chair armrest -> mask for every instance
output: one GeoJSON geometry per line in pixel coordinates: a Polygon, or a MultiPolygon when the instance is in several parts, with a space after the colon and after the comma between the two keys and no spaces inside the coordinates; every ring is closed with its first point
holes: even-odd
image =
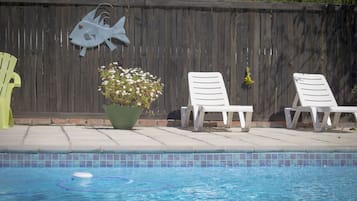
{"type": "Polygon", "coordinates": [[[21,77],[15,72],[13,72],[12,76],[14,87],[21,87],[21,77]]]}

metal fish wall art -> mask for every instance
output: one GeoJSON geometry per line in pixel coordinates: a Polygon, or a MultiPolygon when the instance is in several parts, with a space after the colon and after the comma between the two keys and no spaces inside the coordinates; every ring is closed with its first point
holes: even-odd
{"type": "Polygon", "coordinates": [[[103,5],[101,3],[98,7],[91,11],[85,16],[81,20],[74,28],[72,32],[70,33],[69,38],[73,44],[81,47],[80,56],[85,56],[87,48],[96,47],[103,43],[105,43],[110,49],[112,51],[118,47],[111,42],[111,38],[118,39],[126,45],[130,44],[129,38],[126,36],[124,27],[125,21],[125,16],[121,17],[116,24],[111,27],[106,23],[104,19],[108,17],[108,12],[101,12],[97,17],[96,15],[98,8],[103,5]]]}

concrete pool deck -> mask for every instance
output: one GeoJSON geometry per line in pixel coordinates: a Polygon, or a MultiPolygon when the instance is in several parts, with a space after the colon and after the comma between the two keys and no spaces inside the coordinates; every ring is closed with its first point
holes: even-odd
{"type": "Polygon", "coordinates": [[[193,132],[189,129],[182,129],[178,127],[136,127],[132,130],[116,130],[109,127],[67,126],[55,126],[15,125],[14,127],[4,130],[0,130],[0,152],[111,152],[126,152],[165,151],[169,152],[182,151],[195,152],[206,151],[210,152],[235,151],[357,151],[357,132],[347,129],[337,129],[325,132],[314,132],[310,129],[301,129],[293,130],[282,128],[251,128],[250,132],[241,132],[240,128],[232,128],[228,129],[220,128],[205,128],[204,132],[193,132]]]}

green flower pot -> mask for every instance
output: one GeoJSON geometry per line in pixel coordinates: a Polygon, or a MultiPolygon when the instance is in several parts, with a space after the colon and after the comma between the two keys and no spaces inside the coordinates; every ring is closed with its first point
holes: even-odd
{"type": "Polygon", "coordinates": [[[103,107],[108,117],[111,122],[113,127],[116,129],[132,129],[135,124],[140,116],[143,110],[142,108],[138,107],[124,106],[116,104],[112,104],[110,105],[103,105],[103,107]]]}

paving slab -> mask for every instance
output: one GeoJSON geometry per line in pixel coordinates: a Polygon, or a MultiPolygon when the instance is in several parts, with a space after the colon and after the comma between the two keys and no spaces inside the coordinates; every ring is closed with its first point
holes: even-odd
{"type": "Polygon", "coordinates": [[[140,134],[135,130],[123,130],[119,132],[116,130],[112,129],[108,129],[102,130],[104,129],[98,129],[99,132],[101,132],[106,135],[114,141],[119,145],[149,145],[158,146],[161,144],[160,143],[151,138],[144,135],[140,134]]]}
{"type": "Polygon", "coordinates": [[[118,144],[106,135],[100,132],[96,129],[92,127],[78,126],[64,126],[63,129],[63,134],[67,136],[67,139],[70,145],[69,151],[101,151],[105,149],[114,150],[117,148],[118,144]]]}

